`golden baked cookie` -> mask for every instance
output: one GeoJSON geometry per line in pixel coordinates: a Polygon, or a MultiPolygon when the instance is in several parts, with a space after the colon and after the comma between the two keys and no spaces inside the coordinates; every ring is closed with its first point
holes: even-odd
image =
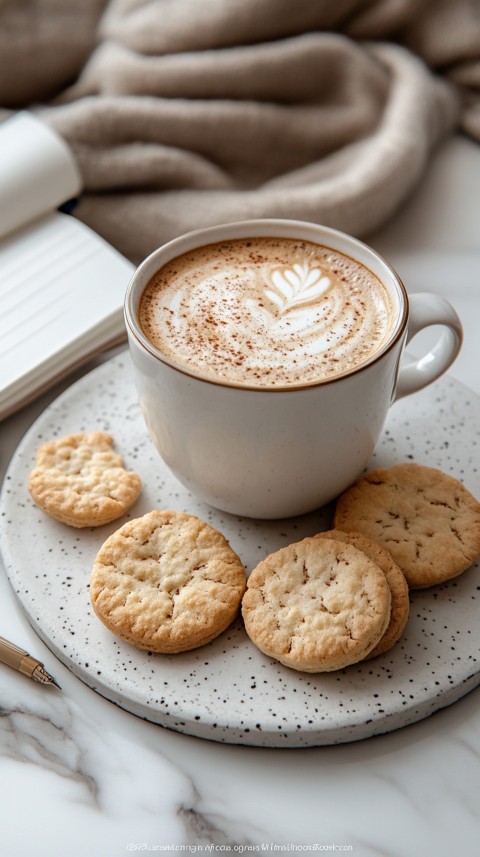
{"type": "Polygon", "coordinates": [[[360,550],[379,566],[385,574],[391,595],[391,606],[390,621],[384,634],[372,651],[368,654],[367,658],[375,657],[388,651],[400,638],[406,626],[409,615],[409,589],[404,574],[395,562],[389,551],[375,542],[360,533],[343,531],[334,529],[329,531],[319,533],[315,538],[328,538],[350,544],[360,550]]]}
{"type": "Polygon", "coordinates": [[[195,516],[179,512],[154,510],[139,518],[127,522],[107,539],[97,554],[91,575],[90,596],[96,615],[110,631],[136,647],[162,653],[174,653],[193,649],[208,643],[228,627],[237,614],[246,583],[245,570],[240,560],[221,533],[195,516]]]}
{"type": "Polygon", "coordinates": [[[387,548],[403,572],[410,588],[423,588],[444,582],[459,575],[471,565],[480,554],[480,503],[472,496],[461,482],[437,469],[411,463],[405,463],[372,471],[347,490],[338,500],[334,520],[335,528],[347,531],[353,530],[362,533],[387,548]]]}
{"type": "Polygon", "coordinates": [[[384,572],[362,552],[351,545],[335,540],[311,537],[283,548],[264,559],[251,573],[242,602],[242,612],[248,636],[261,651],[294,669],[309,672],[322,672],[340,669],[365,658],[378,643],[385,632],[390,618],[391,595],[384,572]]]}
{"type": "Polygon", "coordinates": [[[137,499],[141,490],[141,481],[138,475],[125,469],[122,458],[112,449],[113,439],[108,433],[96,431],[87,433],[78,433],[44,443],[37,451],[35,467],[29,476],[28,489],[34,501],[45,513],[59,521],[74,527],[94,527],[104,525],[122,516],[137,499]]]}

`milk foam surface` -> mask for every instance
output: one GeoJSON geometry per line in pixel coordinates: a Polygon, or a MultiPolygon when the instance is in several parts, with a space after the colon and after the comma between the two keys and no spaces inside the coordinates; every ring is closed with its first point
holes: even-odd
{"type": "Polygon", "coordinates": [[[307,241],[279,238],[253,238],[226,241],[190,251],[166,264],[153,276],[142,295],[139,318],[145,336],[166,357],[190,371],[217,381],[257,387],[295,386],[329,379],[357,367],[370,360],[388,341],[394,325],[395,312],[391,296],[378,278],[360,263],[336,251],[307,241]]]}

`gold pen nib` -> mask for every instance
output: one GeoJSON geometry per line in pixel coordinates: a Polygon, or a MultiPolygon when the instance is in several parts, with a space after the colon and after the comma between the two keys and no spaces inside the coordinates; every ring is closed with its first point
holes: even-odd
{"type": "Polygon", "coordinates": [[[61,690],[60,685],[56,681],[45,669],[40,663],[34,670],[31,677],[36,681],[43,684],[49,685],[53,685],[61,690]]]}
{"type": "Polygon", "coordinates": [[[13,643],[0,636],[0,662],[6,665],[37,682],[47,685],[53,685],[62,690],[55,680],[45,669],[42,663],[32,656],[26,651],[13,643]]]}

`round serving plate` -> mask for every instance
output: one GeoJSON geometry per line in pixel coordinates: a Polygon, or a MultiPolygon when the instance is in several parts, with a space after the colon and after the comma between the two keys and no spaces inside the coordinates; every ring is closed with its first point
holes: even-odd
{"type": "MultiPolygon", "coordinates": [[[[293,747],[327,745],[371,737],[411,724],[458,700],[480,682],[480,583],[478,564],[447,584],[411,593],[411,614],[403,637],[387,654],[337,672],[316,675],[296,672],[263,655],[248,639],[240,618],[216,640],[194,651],[175,655],[152,654],[138,649],[113,636],[94,615],[89,600],[89,578],[95,555],[103,542],[126,518],[102,528],[78,530],[56,522],[42,513],[28,496],[27,481],[39,443],[74,432],[101,430],[111,433],[127,467],[136,471],[143,481],[143,492],[128,517],[137,517],[155,508],[172,509],[198,515],[224,534],[249,571],[271,551],[331,527],[332,506],[300,517],[281,521],[260,521],[228,515],[201,503],[184,488],[161,461],[148,437],[137,401],[127,352],[121,354],[79,380],[46,409],[22,440],[10,464],[0,501],[1,525],[0,545],[10,582],[33,627],[53,653],[90,688],[134,714],[180,732],[222,742],[274,747],[293,747]]],[[[370,465],[376,467],[411,460],[439,468],[463,481],[471,492],[480,497],[479,455],[480,399],[448,375],[425,390],[393,405],[370,465]]]]}

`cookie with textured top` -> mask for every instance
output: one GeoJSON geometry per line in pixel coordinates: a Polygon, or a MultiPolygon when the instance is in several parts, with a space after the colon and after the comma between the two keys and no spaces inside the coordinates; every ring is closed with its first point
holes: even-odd
{"type": "Polygon", "coordinates": [[[110,631],[136,647],[162,653],[175,653],[190,650],[208,643],[228,627],[237,614],[246,583],[245,570],[239,558],[221,533],[197,517],[179,512],[154,510],[139,518],[127,522],[107,539],[97,554],[91,574],[90,595],[95,614],[110,631]]]}
{"type": "Polygon", "coordinates": [[[480,556],[480,504],[461,482],[437,469],[411,463],[404,463],[371,471],[345,492],[338,500],[334,520],[335,529],[359,531],[388,549],[403,572],[410,588],[423,588],[441,583],[457,576],[467,569],[480,556]]]}
{"type": "Polygon", "coordinates": [[[43,443],[37,451],[35,466],[29,477],[28,488],[35,503],[49,516],[61,522],[77,528],[99,526],[112,522],[124,514],[137,499],[141,490],[141,480],[136,473],[126,470],[121,456],[113,450],[113,438],[105,432],[95,432],[73,434],[43,443]]]}
{"type": "Polygon", "coordinates": [[[309,672],[323,672],[336,670],[365,659],[384,635],[390,619],[391,594],[384,572],[360,550],[353,546],[336,540],[311,537],[281,549],[259,563],[250,575],[242,602],[242,612],[248,636],[261,651],[294,669],[309,672]]]}
{"type": "Polygon", "coordinates": [[[409,613],[409,590],[407,582],[403,573],[388,550],[360,533],[334,530],[319,533],[315,538],[328,538],[350,544],[359,549],[381,568],[386,577],[391,595],[391,607],[390,620],[386,630],[379,642],[367,656],[367,658],[375,657],[388,651],[401,637],[408,621],[409,613]]]}

